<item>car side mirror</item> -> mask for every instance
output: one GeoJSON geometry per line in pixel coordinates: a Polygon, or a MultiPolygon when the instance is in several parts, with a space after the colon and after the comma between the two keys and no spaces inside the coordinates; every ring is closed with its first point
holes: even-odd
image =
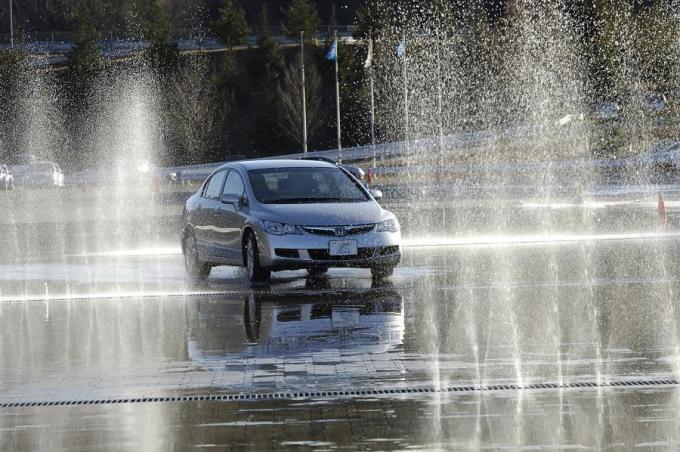
{"type": "Polygon", "coordinates": [[[236,207],[240,202],[240,198],[238,195],[230,194],[223,194],[221,199],[221,203],[234,205],[236,207]]]}
{"type": "Polygon", "coordinates": [[[383,194],[381,190],[369,190],[370,193],[373,198],[377,201],[382,200],[383,198],[383,194]]]}
{"type": "Polygon", "coordinates": [[[247,207],[249,204],[248,198],[244,195],[241,195],[239,199],[239,205],[242,207],[247,207]]]}

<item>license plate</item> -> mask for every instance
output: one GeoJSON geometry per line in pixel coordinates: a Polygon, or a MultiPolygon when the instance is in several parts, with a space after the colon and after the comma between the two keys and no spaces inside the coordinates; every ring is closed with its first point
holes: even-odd
{"type": "Polygon", "coordinates": [[[357,241],[353,240],[338,240],[334,241],[329,241],[329,252],[330,256],[354,256],[358,254],[357,241]]]}

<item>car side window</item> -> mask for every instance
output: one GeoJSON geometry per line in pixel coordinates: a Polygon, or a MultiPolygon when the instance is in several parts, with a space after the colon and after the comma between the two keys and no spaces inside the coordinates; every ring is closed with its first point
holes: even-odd
{"type": "Polygon", "coordinates": [[[232,170],[228,174],[226,182],[224,186],[223,195],[232,195],[240,197],[244,194],[245,190],[243,182],[241,176],[237,172],[232,170]]]}
{"type": "Polygon", "coordinates": [[[220,171],[212,176],[206,185],[203,193],[203,197],[207,198],[218,199],[220,196],[220,192],[226,175],[226,171],[220,171]]]}

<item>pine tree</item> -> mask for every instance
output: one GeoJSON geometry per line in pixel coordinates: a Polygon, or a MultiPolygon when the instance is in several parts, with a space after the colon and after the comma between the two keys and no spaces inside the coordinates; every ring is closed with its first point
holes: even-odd
{"type": "Polygon", "coordinates": [[[244,9],[234,7],[232,0],[224,0],[219,12],[219,19],[213,25],[213,30],[222,43],[231,48],[236,45],[240,45],[244,44],[249,32],[249,28],[246,19],[244,9]]]}
{"type": "Polygon", "coordinates": [[[3,105],[0,109],[0,162],[11,160],[20,149],[17,143],[19,132],[17,125],[17,119],[20,115],[22,99],[25,95],[28,76],[28,62],[26,54],[12,49],[0,50],[0,105],[3,105]]]}
{"type": "Polygon", "coordinates": [[[299,38],[301,30],[305,33],[305,40],[311,40],[314,36],[319,23],[319,17],[318,12],[314,5],[307,0],[294,0],[289,8],[285,11],[286,21],[283,25],[284,30],[287,35],[292,38],[299,38]]]}
{"type": "Polygon", "coordinates": [[[357,10],[356,28],[353,34],[355,38],[367,38],[370,34],[375,38],[379,38],[389,30],[391,18],[391,8],[382,0],[368,0],[363,6],[357,10]]]}
{"type": "Polygon", "coordinates": [[[76,32],[74,41],[74,45],[68,56],[69,62],[69,73],[73,81],[83,83],[91,79],[98,74],[102,67],[101,51],[99,45],[100,35],[96,29],[92,21],[90,12],[84,2],[81,2],[76,10],[73,18],[76,26],[76,32]]]}
{"type": "Polygon", "coordinates": [[[172,31],[172,23],[169,13],[163,5],[160,0],[153,0],[150,6],[148,16],[149,20],[146,29],[146,34],[149,41],[149,47],[147,47],[145,54],[147,60],[152,67],[162,72],[170,71],[178,67],[179,52],[176,44],[173,40],[172,31]]]}
{"type": "Polygon", "coordinates": [[[257,53],[257,68],[259,80],[264,89],[269,91],[275,88],[284,66],[284,61],[282,53],[278,44],[272,35],[269,22],[266,4],[262,6],[257,33],[257,42],[258,46],[257,53]]]}

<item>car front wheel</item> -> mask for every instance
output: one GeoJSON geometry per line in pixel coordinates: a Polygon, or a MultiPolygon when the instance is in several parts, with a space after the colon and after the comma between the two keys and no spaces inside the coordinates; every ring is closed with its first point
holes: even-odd
{"type": "Polygon", "coordinates": [[[394,271],[394,267],[384,267],[380,266],[382,267],[373,267],[371,268],[371,272],[373,279],[379,280],[388,278],[392,276],[394,271]]]}
{"type": "Polygon", "coordinates": [[[246,242],[246,248],[245,252],[246,258],[246,267],[248,279],[251,283],[268,282],[271,276],[271,271],[267,269],[262,268],[259,261],[259,256],[257,242],[255,235],[251,233],[246,242]]]}
{"type": "Polygon", "coordinates": [[[209,276],[211,269],[209,265],[201,260],[199,256],[195,237],[190,234],[185,241],[184,251],[185,265],[187,273],[192,280],[197,281],[203,281],[209,276]]]}

